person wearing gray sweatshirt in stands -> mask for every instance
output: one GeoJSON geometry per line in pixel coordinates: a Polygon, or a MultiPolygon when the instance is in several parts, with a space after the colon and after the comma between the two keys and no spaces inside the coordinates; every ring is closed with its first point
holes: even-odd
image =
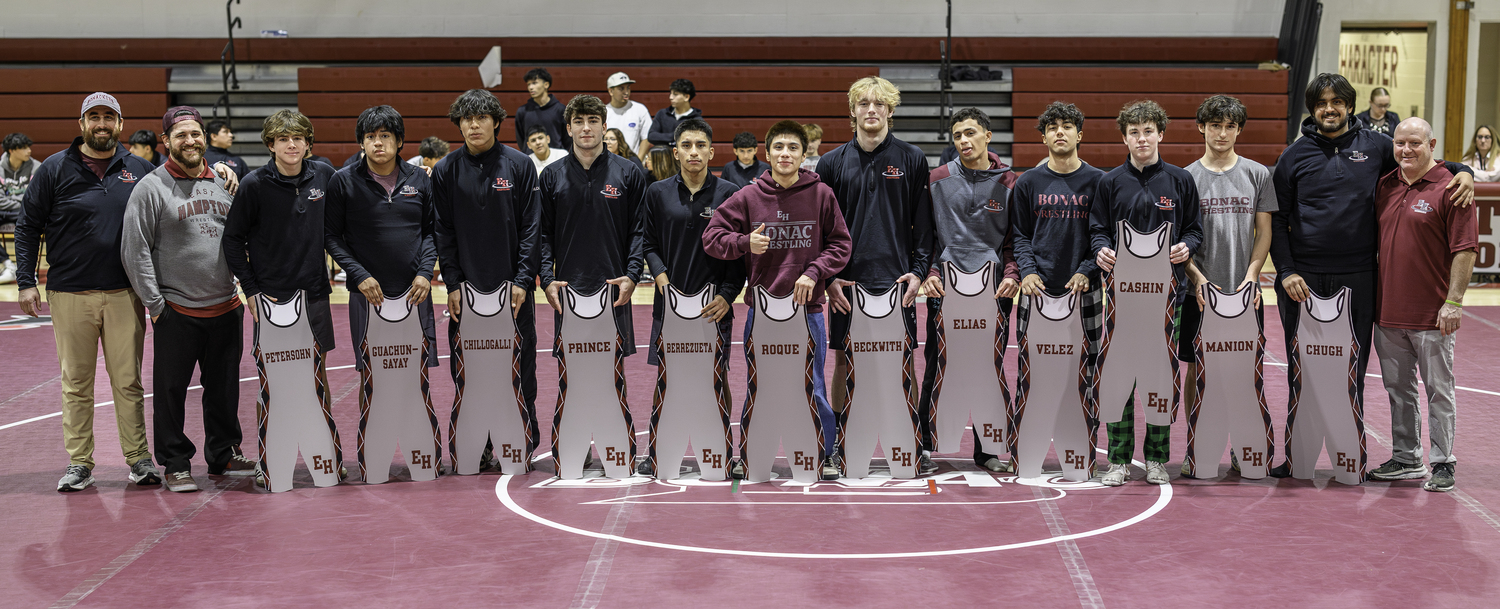
{"type": "Polygon", "coordinates": [[[128,200],[123,223],[121,257],[128,278],[149,313],[154,327],[153,424],[156,457],[166,471],[165,487],[174,492],[197,491],[189,465],[197,449],[184,432],[185,400],[195,367],[199,369],[205,434],[204,454],[210,475],[247,476],[255,474],[258,465],[240,452],[242,436],[238,415],[238,371],[243,349],[242,305],[221,245],[225,221],[233,200],[202,156],[207,143],[201,115],[189,106],[171,108],[163,118],[170,159],[141,179],[128,200]]]}

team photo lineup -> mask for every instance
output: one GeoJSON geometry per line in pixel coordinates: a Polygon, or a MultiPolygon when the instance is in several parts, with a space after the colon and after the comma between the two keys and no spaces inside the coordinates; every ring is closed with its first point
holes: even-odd
{"type": "Polygon", "coordinates": [[[95,366],[101,347],[130,484],[198,492],[201,475],[251,478],[266,492],[292,491],[299,458],[315,487],[489,473],[543,477],[810,483],[877,476],[907,480],[938,473],[941,459],[969,461],[981,472],[1118,486],[1186,478],[1314,478],[1321,457],[1340,484],[1420,479],[1428,492],[1456,489],[1454,346],[1479,245],[1473,167],[1442,158],[1427,120],[1357,113],[1363,101],[1343,75],[1317,74],[1306,89],[1302,132],[1271,169],[1234,151],[1249,111],[1230,94],[1202,98],[1193,125],[1174,124],[1161,105],[1143,97],[1110,116],[1088,116],[1062,95],[1035,118],[1014,116],[1016,139],[1039,138],[1048,154],[1035,168],[1010,168],[991,148],[991,117],[977,107],[956,108],[947,119],[952,145],[934,169],[921,149],[894,136],[902,91],[877,75],[848,84],[849,139],[840,127],[779,120],[765,133],[717,133],[686,78],[671,82],[668,107],[653,115],[630,97],[631,77],[619,71],[600,84],[610,94],[547,98],[552,75],[535,68],[524,77],[532,101],[509,110],[487,89],[464,91],[449,106],[455,144],[417,139],[392,105],[368,107],[353,122],[360,151],[342,163],[315,155],[314,121],[293,109],[272,113],[258,135],[272,159],[258,168],[226,152],[229,125],[184,105],[144,118],[107,91],[83,96],[74,144],[35,164],[16,219],[14,272],[22,314],[51,316],[62,383],[62,438],[69,460],[55,490],[77,492],[94,485],[95,366]],[[358,429],[335,424],[326,354],[348,348],[358,371],[358,429]],[[1365,418],[1385,415],[1362,394],[1372,355],[1390,402],[1392,458],[1377,464],[1367,459],[1365,418]],[[256,429],[241,430],[240,368],[247,357],[257,369],[256,429]],[[1159,147],[1170,129],[1173,143],[1201,143],[1202,158],[1182,168],[1164,161],[1159,147]],[[1267,351],[1263,306],[1276,303],[1286,352],[1267,351]],[[347,286],[349,338],[336,337],[331,295],[347,286]],[[650,368],[656,379],[650,395],[626,392],[626,370],[650,368]],[[1172,425],[1188,428],[1181,467],[1170,471],[1172,425]],[[637,336],[635,322],[642,291],[650,291],[650,336],[637,336]],[[1084,144],[1120,159],[1109,171],[1080,159],[1084,144]],[[201,447],[188,434],[189,402],[202,401],[201,447]],[[158,140],[125,137],[125,122],[160,128],[158,140]],[[431,386],[453,382],[453,404],[434,402],[431,386]],[[151,379],[141,372],[148,326],[153,333],[151,379]],[[538,374],[537,357],[556,357],[557,379],[538,374]],[[552,340],[538,340],[538,315],[552,315],[552,340]],[[556,383],[556,404],[538,403],[538,386],[556,383]],[[1287,393],[1265,391],[1267,375],[1285,376],[1287,393]],[[650,421],[633,419],[630,406],[650,403],[650,421]],[[715,158],[714,145],[729,142],[734,158],[715,158]],[[538,409],[551,409],[550,430],[539,424],[538,409]]]}

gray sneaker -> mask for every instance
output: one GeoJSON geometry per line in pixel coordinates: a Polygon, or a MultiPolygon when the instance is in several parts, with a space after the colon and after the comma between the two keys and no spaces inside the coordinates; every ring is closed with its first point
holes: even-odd
{"type": "Polygon", "coordinates": [[[75,464],[67,467],[65,474],[59,481],[57,490],[61,492],[73,492],[83,490],[94,483],[95,480],[91,473],[91,469],[85,466],[75,464]]]}
{"type": "Polygon", "coordinates": [[[1426,476],[1427,472],[1426,467],[1420,463],[1414,464],[1405,464],[1393,458],[1368,473],[1368,479],[1380,481],[1388,481],[1412,479],[1420,479],[1426,476]]]}
{"type": "Polygon", "coordinates": [[[195,492],[200,490],[189,471],[180,471],[167,474],[165,482],[166,489],[173,492],[195,492]]]}
{"type": "Polygon", "coordinates": [[[1013,473],[1014,470],[1009,461],[1004,461],[997,457],[991,457],[979,466],[986,470],[997,473],[1013,473]]]}
{"type": "Polygon", "coordinates": [[[837,464],[835,457],[828,457],[823,463],[821,467],[820,474],[821,479],[826,481],[837,480],[841,478],[841,472],[837,464]]]}
{"type": "Polygon", "coordinates": [[[1424,485],[1424,490],[1435,492],[1444,492],[1451,491],[1455,485],[1455,465],[1452,463],[1439,463],[1432,466],[1432,476],[1424,485]]]}
{"type": "Polygon", "coordinates": [[[132,466],[129,476],[130,481],[141,486],[159,485],[162,480],[161,474],[150,457],[146,457],[138,461],[132,466]]]}

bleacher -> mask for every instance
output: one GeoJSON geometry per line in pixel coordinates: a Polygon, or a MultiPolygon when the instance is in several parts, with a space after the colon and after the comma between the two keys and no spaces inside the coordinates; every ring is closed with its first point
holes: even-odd
{"type": "Polygon", "coordinates": [[[136,129],[160,130],[160,117],[170,107],[168,89],[169,68],[0,68],[0,125],[0,133],[24,132],[34,141],[33,156],[40,160],[68,146],[81,133],[78,121],[81,102],[87,94],[101,90],[110,91],[130,113],[125,118],[123,140],[136,129]]]}

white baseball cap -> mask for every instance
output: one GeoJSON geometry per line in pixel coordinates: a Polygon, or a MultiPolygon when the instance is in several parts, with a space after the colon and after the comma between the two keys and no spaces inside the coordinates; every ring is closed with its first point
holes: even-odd
{"type": "Polygon", "coordinates": [[[101,92],[96,92],[86,97],[83,102],[80,112],[81,117],[86,116],[89,110],[93,108],[102,106],[113,110],[117,116],[122,116],[121,109],[119,103],[115,97],[107,93],[101,92]]]}
{"type": "Polygon", "coordinates": [[[608,77],[606,86],[610,88],[629,83],[634,83],[635,81],[629,78],[627,74],[623,72],[617,72],[608,77]]]}

